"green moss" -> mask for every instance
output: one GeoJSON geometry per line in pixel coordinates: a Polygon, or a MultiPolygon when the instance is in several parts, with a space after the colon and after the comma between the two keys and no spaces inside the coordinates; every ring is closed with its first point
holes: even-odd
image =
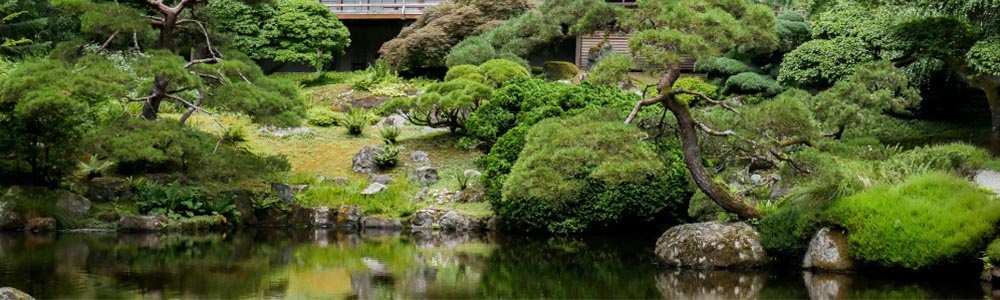
{"type": "Polygon", "coordinates": [[[968,181],[943,173],[931,173],[910,178],[898,186],[877,186],[859,194],[836,201],[825,213],[824,219],[848,229],[850,252],[856,258],[890,267],[902,267],[912,269],[919,269],[969,258],[981,250],[986,238],[994,233],[994,226],[1000,219],[1000,201],[968,181]]]}
{"type": "Polygon", "coordinates": [[[564,80],[571,79],[575,77],[581,73],[581,72],[573,63],[560,61],[549,61],[544,63],[543,72],[547,79],[552,80],[564,80]]]}
{"type": "Polygon", "coordinates": [[[997,238],[992,241],[987,247],[984,253],[986,256],[992,258],[993,261],[997,261],[1000,257],[1000,238],[997,238]]]}

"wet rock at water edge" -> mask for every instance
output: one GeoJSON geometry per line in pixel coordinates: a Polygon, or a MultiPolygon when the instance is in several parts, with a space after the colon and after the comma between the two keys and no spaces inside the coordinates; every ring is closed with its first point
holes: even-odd
{"type": "Polygon", "coordinates": [[[37,233],[54,232],[57,228],[57,222],[54,218],[48,217],[36,217],[28,220],[25,225],[24,230],[30,232],[37,233]]]}
{"type": "Polygon", "coordinates": [[[111,177],[99,177],[91,180],[88,186],[88,190],[87,194],[88,198],[95,202],[122,201],[130,200],[132,195],[131,189],[131,185],[126,179],[111,177]]]}
{"type": "Polygon", "coordinates": [[[416,150],[418,151],[413,151],[410,156],[412,161],[417,162],[427,162],[430,160],[429,156],[427,152],[416,150]]]}
{"type": "Polygon", "coordinates": [[[356,205],[341,205],[338,209],[335,219],[336,228],[346,230],[355,231],[361,228],[362,211],[360,207],[356,205]]]}
{"type": "Polygon", "coordinates": [[[706,270],[675,269],[663,271],[655,276],[656,286],[665,299],[758,299],[766,281],[766,275],[762,273],[732,270],[706,270]]]}
{"type": "Polygon", "coordinates": [[[91,208],[91,203],[88,199],[70,192],[63,192],[57,202],[57,206],[61,209],[77,217],[81,217],[87,215],[91,208]]]}
{"type": "Polygon", "coordinates": [[[257,224],[263,226],[283,226],[288,224],[289,213],[279,208],[274,207],[267,208],[256,210],[254,214],[257,220],[257,224]]]}
{"type": "Polygon", "coordinates": [[[429,209],[423,209],[425,210],[420,210],[414,213],[409,222],[412,230],[428,230],[432,229],[435,222],[436,216],[439,213],[435,210],[429,209]]]}
{"type": "Polygon", "coordinates": [[[26,293],[15,288],[9,287],[2,287],[0,290],[0,300],[34,300],[34,298],[26,293]]]}
{"type": "Polygon", "coordinates": [[[379,183],[372,183],[372,184],[368,186],[365,190],[362,191],[362,195],[368,195],[366,196],[375,195],[384,192],[388,190],[388,188],[386,185],[379,183]]]}
{"type": "Polygon", "coordinates": [[[375,162],[375,158],[381,148],[377,146],[364,146],[361,150],[352,157],[352,169],[358,173],[370,173],[380,170],[375,162]]]}
{"type": "Polygon", "coordinates": [[[391,220],[387,219],[375,218],[364,217],[361,222],[363,228],[368,229],[396,230],[402,229],[402,222],[399,220],[391,220]]]}
{"type": "Polygon", "coordinates": [[[477,219],[465,216],[453,211],[448,211],[439,218],[438,223],[442,230],[447,231],[478,231],[483,229],[483,222],[477,219]]]}
{"type": "Polygon", "coordinates": [[[308,188],[308,185],[291,185],[279,183],[271,183],[271,189],[281,200],[284,204],[291,205],[295,203],[295,195],[298,193],[303,191],[308,188]]]}
{"type": "Polygon", "coordinates": [[[120,219],[118,229],[123,232],[154,232],[163,231],[166,227],[168,223],[167,217],[163,216],[125,216],[120,219]]]}
{"type": "Polygon", "coordinates": [[[830,271],[836,271],[841,272],[854,270],[855,262],[849,257],[847,236],[841,231],[828,228],[821,228],[815,235],[810,243],[803,262],[803,268],[830,271]]]}
{"type": "Polygon", "coordinates": [[[388,175],[376,174],[369,174],[369,181],[373,183],[377,183],[388,186],[395,183],[394,179],[388,175]]]}
{"type": "Polygon", "coordinates": [[[13,210],[13,201],[8,199],[13,198],[13,195],[19,192],[19,188],[13,187],[8,189],[3,197],[0,197],[0,230],[21,230],[24,226],[24,218],[19,214],[13,210]]]}
{"type": "Polygon", "coordinates": [[[809,294],[810,299],[819,300],[828,300],[851,299],[850,287],[853,280],[850,276],[842,274],[826,273],[815,274],[811,272],[803,272],[803,278],[809,294]]]}
{"type": "Polygon", "coordinates": [[[292,210],[290,224],[297,227],[316,228],[331,228],[334,224],[334,216],[335,212],[332,212],[329,207],[322,206],[320,207],[308,207],[295,206],[292,210]]]}
{"type": "Polygon", "coordinates": [[[425,186],[428,186],[435,183],[439,180],[438,170],[432,167],[424,166],[416,169],[413,174],[415,180],[425,186]]]}
{"type": "Polygon", "coordinates": [[[748,268],[761,266],[767,263],[768,259],[761,242],[758,232],[751,226],[743,222],[724,223],[716,221],[711,222],[679,225],[671,228],[664,233],[657,241],[655,251],[657,257],[661,263],[670,266],[693,268],[748,268]]]}

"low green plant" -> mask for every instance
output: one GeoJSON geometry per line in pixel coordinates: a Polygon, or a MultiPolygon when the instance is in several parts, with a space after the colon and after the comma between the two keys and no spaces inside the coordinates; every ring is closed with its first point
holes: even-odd
{"type": "Polygon", "coordinates": [[[351,109],[343,120],[342,119],[341,125],[345,127],[350,135],[358,136],[362,134],[365,128],[369,126],[368,114],[366,111],[359,109],[351,109]]]}
{"type": "Polygon", "coordinates": [[[1000,200],[966,180],[945,173],[935,172],[911,177],[898,186],[879,185],[859,194],[838,200],[824,213],[824,220],[848,229],[849,247],[853,257],[889,267],[901,267],[915,270],[975,257],[990,236],[996,232],[994,226],[1000,219],[1000,200]]]}
{"type": "Polygon", "coordinates": [[[1000,238],[996,238],[987,246],[981,258],[984,263],[984,269],[992,269],[995,265],[1000,264],[1000,261],[997,260],[1000,259],[1000,238]]]}
{"type": "Polygon", "coordinates": [[[710,77],[715,78],[722,77],[722,78],[746,72],[751,72],[755,71],[751,66],[744,62],[729,58],[722,57],[697,63],[694,69],[698,72],[706,72],[710,77]]]}
{"type": "Polygon", "coordinates": [[[394,145],[386,145],[379,148],[374,157],[374,161],[376,165],[383,169],[388,169],[394,167],[398,164],[399,159],[399,155],[401,151],[401,147],[394,145]]]}
{"type": "Polygon", "coordinates": [[[115,164],[112,161],[100,160],[96,154],[95,155],[91,155],[88,161],[82,161],[79,163],[80,169],[88,178],[95,178],[101,176],[115,164]]]}
{"type": "Polygon", "coordinates": [[[339,114],[333,111],[326,107],[314,107],[309,109],[307,113],[307,119],[308,123],[315,126],[324,127],[337,126],[341,118],[339,114]]]}
{"type": "Polygon", "coordinates": [[[136,204],[140,213],[145,214],[163,215],[175,219],[208,215],[219,215],[229,218],[239,218],[240,214],[235,207],[235,197],[230,194],[223,194],[212,199],[195,191],[191,188],[182,186],[178,181],[166,186],[153,181],[140,178],[132,181],[133,187],[136,191],[136,204]]]}
{"type": "Polygon", "coordinates": [[[414,201],[410,200],[415,191],[406,180],[397,180],[387,191],[373,195],[362,195],[361,192],[369,185],[365,181],[352,181],[345,185],[330,183],[323,183],[311,186],[297,198],[297,202],[301,205],[308,207],[322,206],[335,207],[345,204],[353,204],[358,205],[364,209],[366,215],[396,218],[410,216],[419,208],[414,201]]]}
{"type": "Polygon", "coordinates": [[[455,176],[459,186],[459,190],[466,190],[468,187],[470,177],[468,175],[465,171],[460,170],[456,169],[455,174],[455,176]]]}
{"type": "Polygon", "coordinates": [[[248,140],[248,135],[247,126],[244,124],[236,124],[229,127],[225,132],[224,139],[231,142],[244,142],[248,140]]]}
{"type": "Polygon", "coordinates": [[[396,126],[385,126],[380,129],[380,135],[383,141],[388,145],[394,145],[397,143],[397,139],[401,133],[401,129],[396,126]]]}

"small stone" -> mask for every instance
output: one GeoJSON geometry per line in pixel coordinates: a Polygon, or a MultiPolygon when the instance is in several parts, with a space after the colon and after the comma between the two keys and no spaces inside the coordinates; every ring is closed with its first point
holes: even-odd
{"type": "Polygon", "coordinates": [[[417,168],[414,172],[414,177],[417,181],[426,186],[436,183],[439,179],[438,171],[434,168],[426,166],[417,168]]]}
{"type": "Polygon", "coordinates": [[[156,232],[164,230],[166,228],[168,220],[165,216],[160,215],[156,216],[123,216],[119,222],[119,231],[126,232],[156,232]]]}
{"type": "Polygon", "coordinates": [[[0,300],[34,300],[36,299],[26,293],[15,288],[9,287],[0,288],[0,300]]]}
{"type": "Polygon", "coordinates": [[[63,210],[77,217],[81,217],[86,215],[91,208],[91,202],[85,198],[76,194],[68,192],[63,192],[57,202],[57,206],[63,210]]]}
{"type": "Polygon", "coordinates": [[[334,177],[336,178],[326,179],[325,182],[330,183],[337,184],[343,186],[344,186],[348,185],[349,181],[347,178],[341,177],[334,177]]]}
{"type": "Polygon", "coordinates": [[[373,183],[378,183],[384,185],[390,185],[395,183],[394,179],[388,175],[376,174],[369,174],[369,181],[373,183]]]}
{"type": "Polygon", "coordinates": [[[410,156],[412,161],[417,162],[428,162],[430,159],[428,153],[421,151],[417,150],[419,151],[413,151],[410,156]]]}
{"type": "Polygon", "coordinates": [[[283,203],[289,205],[295,204],[295,194],[299,192],[303,191],[308,188],[308,185],[291,185],[279,183],[271,183],[271,191],[277,194],[283,203]]]}
{"type": "Polygon", "coordinates": [[[362,191],[362,195],[373,195],[387,191],[388,187],[385,185],[380,183],[374,182],[376,183],[372,183],[369,187],[362,191]]]}
{"type": "Polygon", "coordinates": [[[755,185],[759,185],[763,179],[761,175],[757,174],[753,174],[750,178],[751,182],[755,185]]]}
{"type": "Polygon", "coordinates": [[[24,230],[26,231],[38,233],[43,232],[51,232],[57,230],[57,222],[54,218],[48,217],[37,217],[29,219],[25,225],[24,230]]]}

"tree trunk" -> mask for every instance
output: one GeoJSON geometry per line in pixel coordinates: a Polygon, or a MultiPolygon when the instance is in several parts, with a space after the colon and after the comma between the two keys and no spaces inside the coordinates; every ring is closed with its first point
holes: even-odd
{"type": "Polygon", "coordinates": [[[164,17],[160,33],[159,40],[159,44],[160,48],[171,49],[174,32],[176,25],[176,20],[177,15],[174,13],[163,13],[164,17]]]}
{"type": "Polygon", "coordinates": [[[991,151],[994,156],[1000,155],[1000,88],[995,83],[991,86],[984,87],[990,107],[992,125],[991,130],[991,151]]]}
{"type": "Polygon", "coordinates": [[[750,205],[741,199],[733,195],[718,183],[713,180],[702,163],[699,150],[696,122],[691,114],[689,106],[684,102],[678,100],[672,96],[664,101],[667,108],[676,117],[678,124],[678,135],[682,141],[683,158],[697,186],[703,192],[725,210],[736,214],[742,219],[750,219],[764,217],[763,213],[755,207],[750,205]]]}
{"type": "Polygon", "coordinates": [[[159,107],[162,101],[166,97],[167,87],[169,84],[169,80],[161,77],[155,77],[152,90],[152,95],[144,104],[142,112],[142,117],[147,120],[152,121],[156,120],[157,118],[159,107]]]}

